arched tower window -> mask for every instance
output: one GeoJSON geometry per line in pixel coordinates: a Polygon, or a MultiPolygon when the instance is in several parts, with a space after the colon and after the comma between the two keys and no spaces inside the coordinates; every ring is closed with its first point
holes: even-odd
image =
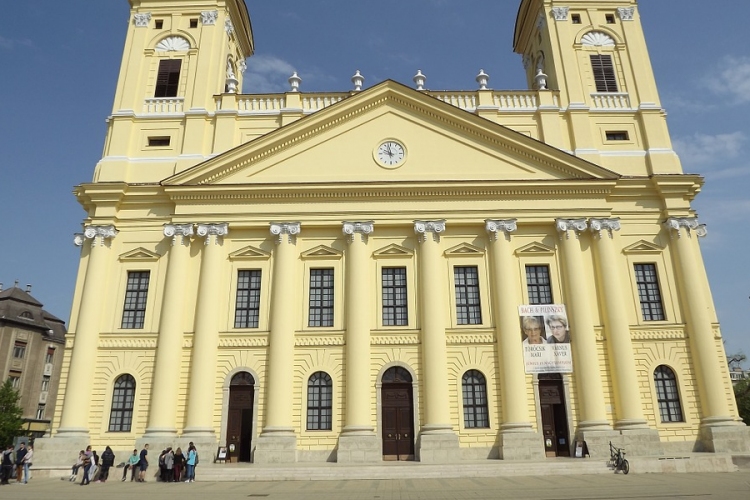
{"type": "Polygon", "coordinates": [[[329,375],[324,372],[316,372],[309,378],[308,385],[307,410],[307,430],[332,430],[332,381],[329,375]]]}
{"type": "Polygon", "coordinates": [[[131,430],[136,385],[135,380],[130,374],[125,374],[115,379],[109,426],[109,432],[130,432],[131,430]]]}
{"type": "Polygon", "coordinates": [[[487,398],[486,380],[482,373],[477,370],[469,370],[464,375],[462,379],[464,426],[467,428],[489,428],[489,424],[487,398]]]}
{"type": "Polygon", "coordinates": [[[672,369],[664,365],[659,365],[654,372],[654,381],[656,389],[659,408],[662,422],[684,422],[675,373],[672,369]]]}

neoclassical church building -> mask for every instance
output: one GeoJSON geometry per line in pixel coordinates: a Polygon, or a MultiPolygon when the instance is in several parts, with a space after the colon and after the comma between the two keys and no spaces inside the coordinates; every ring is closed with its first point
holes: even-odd
{"type": "Polygon", "coordinates": [[[207,457],[222,445],[234,461],[258,463],[411,460],[433,463],[482,459],[520,460],[573,455],[584,440],[592,456],[608,456],[610,440],[634,455],[750,451],[750,435],[739,419],[698,239],[707,234],[690,205],[703,184],[702,176],[684,173],[672,146],[649,58],[636,0],[521,0],[512,42],[526,69],[528,91],[492,90],[480,70],[475,91],[429,91],[420,71],[409,86],[388,79],[365,89],[358,71],[351,91],[305,94],[295,73],[285,94],[241,94],[244,70],[253,63],[254,40],[244,0],[131,0],[131,16],[103,155],[90,181],[74,189],[86,215],[77,240],[81,255],[52,435],[37,446],[66,462],[87,444],[126,451],[148,442],[153,450],[194,441],[207,457]]]}

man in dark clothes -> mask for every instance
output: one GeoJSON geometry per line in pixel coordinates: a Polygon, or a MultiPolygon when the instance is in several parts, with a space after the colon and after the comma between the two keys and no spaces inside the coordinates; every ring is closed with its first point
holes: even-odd
{"type": "Polygon", "coordinates": [[[20,442],[19,448],[16,452],[16,482],[21,483],[23,479],[23,468],[24,458],[27,452],[25,442],[20,442]]]}
{"type": "Polygon", "coordinates": [[[12,474],[14,464],[13,459],[13,445],[11,444],[6,447],[2,454],[2,480],[0,484],[4,485],[9,484],[9,480],[12,474]]]}
{"type": "Polygon", "coordinates": [[[114,464],[115,456],[111,448],[108,445],[105,450],[102,454],[100,459],[101,461],[101,469],[99,479],[100,482],[105,482],[108,478],[109,470],[114,464]]]}

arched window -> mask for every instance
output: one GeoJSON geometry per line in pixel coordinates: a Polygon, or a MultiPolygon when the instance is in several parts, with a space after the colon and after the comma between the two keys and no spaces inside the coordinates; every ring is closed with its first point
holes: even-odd
{"type": "Polygon", "coordinates": [[[308,382],[307,413],[307,430],[332,430],[332,381],[329,375],[324,372],[316,372],[310,378],[308,382]]]}
{"type": "Polygon", "coordinates": [[[469,370],[464,375],[462,379],[464,426],[467,428],[489,428],[487,397],[486,380],[482,373],[476,370],[469,370]]]}
{"type": "Polygon", "coordinates": [[[25,319],[33,319],[33,318],[32,314],[28,311],[24,311],[18,316],[25,319]]]}
{"type": "Polygon", "coordinates": [[[657,394],[657,398],[662,422],[684,422],[680,401],[676,377],[674,371],[670,368],[664,365],[659,365],[654,372],[654,380],[657,394]]]}
{"type": "Polygon", "coordinates": [[[130,432],[131,430],[134,402],[136,384],[134,378],[128,374],[124,374],[115,380],[109,424],[109,432],[130,432]]]}

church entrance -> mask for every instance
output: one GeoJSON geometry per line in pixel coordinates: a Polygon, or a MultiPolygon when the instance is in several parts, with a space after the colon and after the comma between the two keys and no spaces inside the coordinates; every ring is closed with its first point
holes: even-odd
{"type": "Polygon", "coordinates": [[[233,377],[230,383],[229,405],[227,427],[227,443],[229,458],[232,462],[251,462],[251,447],[253,416],[254,390],[255,381],[251,374],[246,372],[240,372],[233,377]]]}
{"type": "Polygon", "coordinates": [[[570,445],[563,386],[563,382],[559,374],[550,374],[546,375],[539,375],[539,392],[545,452],[547,457],[570,456],[570,445]]]}
{"type": "Polygon", "coordinates": [[[382,419],[383,461],[399,461],[414,460],[415,455],[414,416],[412,378],[408,371],[400,367],[393,367],[386,371],[383,376],[381,393],[382,411],[382,419]]]}

